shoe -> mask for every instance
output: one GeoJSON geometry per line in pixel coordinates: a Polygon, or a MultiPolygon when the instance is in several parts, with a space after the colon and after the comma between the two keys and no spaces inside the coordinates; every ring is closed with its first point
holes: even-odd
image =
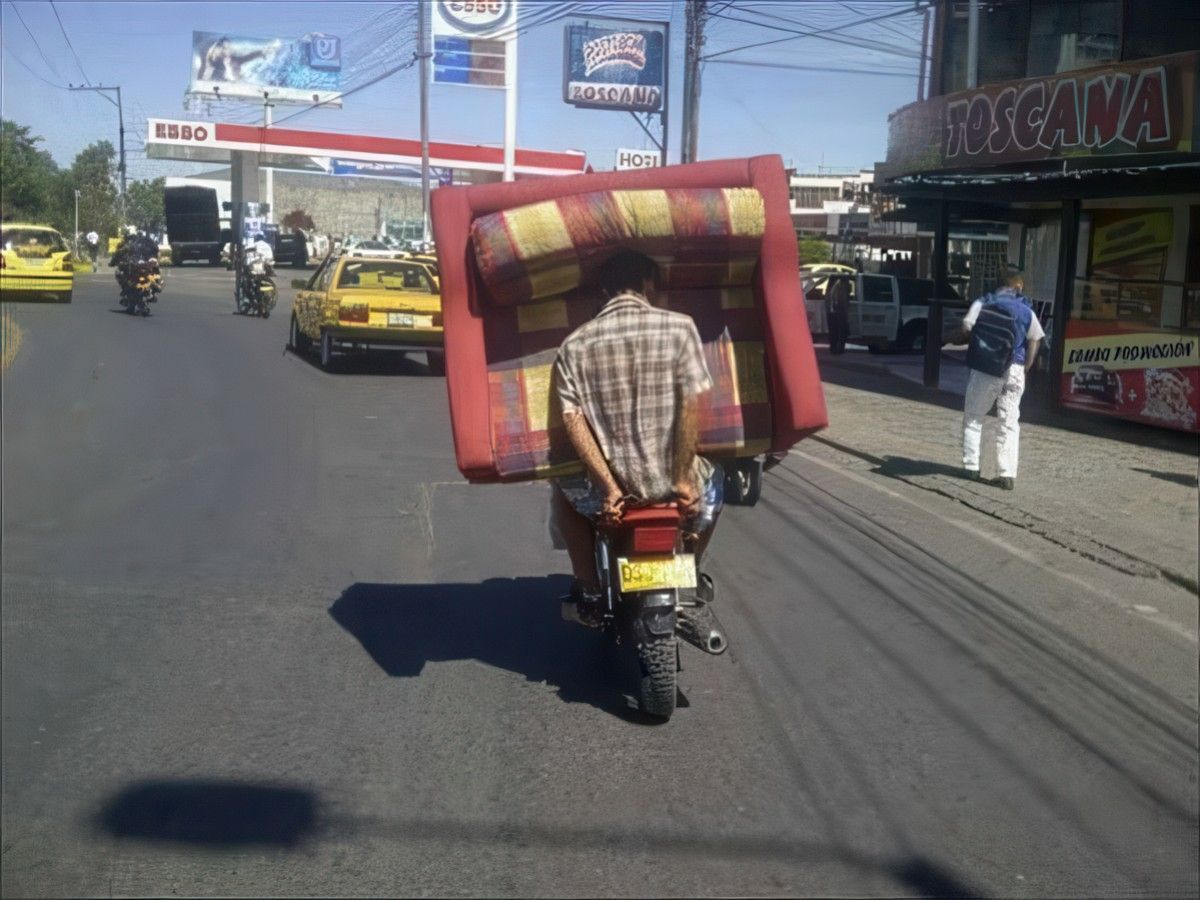
{"type": "Polygon", "coordinates": [[[1001,489],[1011,491],[1015,489],[1015,478],[1011,477],[999,477],[992,482],[1001,489]]]}
{"type": "Polygon", "coordinates": [[[562,600],[562,615],[565,620],[577,622],[589,628],[598,629],[604,627],[604,605],[602,595],[597,591],[588,590],[578,580],[572,584],[570,595],[562,600]]]}

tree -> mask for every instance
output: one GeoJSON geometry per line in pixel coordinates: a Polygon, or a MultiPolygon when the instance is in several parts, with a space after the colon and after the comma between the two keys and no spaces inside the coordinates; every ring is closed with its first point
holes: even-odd
{"type": "Polygon", "coordinates": [[[165,229],[164,193],[165,180],[162,176],[152,180],[135,181],[128,183],[126,201],[128,223],[145,228],[152,232],[161,232],[165,229]]]}
{"type": "Polygon", "coordinates": [[[813,265],[830,262],[832,258],[832,248],[829,243],[815,236],[805,235],[798,238],[798,252],[801,265],[813,265]]]}
{"type": "Polygon", "coordinates": [[[283,217],[282,223],[283,227],[291,229],[300,229],[306,231],[311,231],[315,229],[315,225],[312,217],[303,210],[298,209],[290,212],[283,217]]]}
{"type": "Polygon", "coordinates": [[[0,120],[0,215],[5,220],[31,220],[36,223],[48,223],[61,227],[61,210],[57,208],[61,199],[61,172],[48,152],[38,147],[41,137],[31,135],[28,126],[21,126],[10,120],[0,120]]]}
{"type": "Polygon", "coordinates": [[[102,140],[89,145],[78,153],[64,180],[63,189],[66,194],[67,206],[73,210],[73,190],[80,190],[79,219],[81,231],[95,230],[102,235],[116,235],[120,221],[115,180],[116,164],[116,152],[110,141],[102,140]]]}

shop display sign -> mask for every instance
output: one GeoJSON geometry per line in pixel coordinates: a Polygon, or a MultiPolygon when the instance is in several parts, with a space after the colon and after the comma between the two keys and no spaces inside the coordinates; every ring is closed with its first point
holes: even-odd
{"type": "Polygon", "coordinates": [[[915,103],[896,111],[890,118],[887,160],[883,168],[887,177],[940,169],[952,170],[1048,159],[1190,151],[1200,144],[1193,98],[1196,94],[1199,53],[1191,52],[1047,77],[988,85],[915,103]]]}
{"type": "Polygon", "coordinates": [[[563,101],[578,107],[650,112],[659,111],[663,102],[666,74],[666,25],[661,23],[612,21],[568,24],[565,28],[563,101]]]}
{"type": "Polygon", "coordinates": [[[1066,324],[1060,399],[1064,405],[1186,431],[1200,431],[1200,333],[1166,329],[1161,326],[1166,259],[1173,236],[1173,216],[1169,209],[1096,210],[1088,249],[1087,268],[1089,278],[1076,280],[1072,317],[1066,324]]]}

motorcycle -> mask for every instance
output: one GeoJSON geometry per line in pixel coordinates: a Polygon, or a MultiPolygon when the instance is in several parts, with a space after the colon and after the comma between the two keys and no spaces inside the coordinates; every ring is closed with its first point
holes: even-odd
{"type": "MultiPolygon", "coordinates": [[[[727,649],[727,637],[711,612],[712,585],[706,576],[698,576],[695,557],[690,549],[692,536],[683,534],[681,511],[673,503],[627,509],[618,525],[596,525],[595,562],[602,600],[602,632],[618,645],[632,644],[640,671],[639,698],[641,711],[658,718],[668,719],[676,709],[677,675],[681,665],[677,636],[710,654],[719,655],[727,649]]],[[[574,601],[564,597],[561,610],[565,620],[580,620],[574,601]]]]}
{"type": "Polygon", "coordinates": [[[157,258],[139,258],[121,265],[117,273],[118,282],[121,288],[121,304],[130,315],[150,316],[149,304],[157,301],[158,294],[162,291],[163,281],[157,258]]]}
{"type": "Polygon", "coordinates": [[[248,253],[242,268],[241,302],[242,312],[260,316],[267,319],[276,302],[277,290],[273,278],[273,269],[268,260],[256,253],[248,253]]]}

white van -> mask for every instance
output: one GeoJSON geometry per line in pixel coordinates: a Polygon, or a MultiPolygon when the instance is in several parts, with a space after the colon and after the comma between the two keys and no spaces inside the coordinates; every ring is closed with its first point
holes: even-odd
{"type": "MultiPolygon", "coordinates": [[[[840,273],[829,276],[821,296],[806,295],[806,309],[811,333],[831,335],[829,298],[837,281],[844,281],[848,289],[848,302],[846,312],[846,331],[843,340],[866,345],[872,353],[909,351],[924,348],[928,315],[928,303],[934,292],[934,282],[929,280],[865,273],[840,273]]],[[[943,344],[960,330],[965,309],[943,308],[943,344]]],[[[942,299],[959,299],[956,295],[942,299]]]]}

